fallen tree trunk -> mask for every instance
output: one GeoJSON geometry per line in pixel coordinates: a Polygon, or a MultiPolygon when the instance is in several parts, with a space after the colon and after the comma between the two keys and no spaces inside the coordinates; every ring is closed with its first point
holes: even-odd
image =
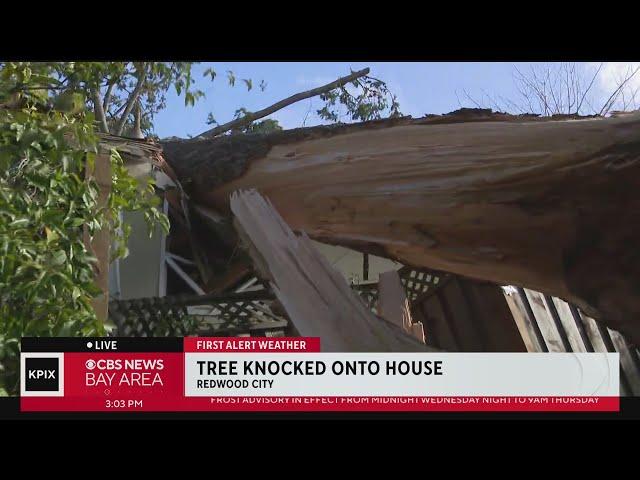
{"type": "Polygon", "coordinates": [[[256,188],[267,197],[294,230],[306,232],[312,238],[392,258],[409,265],[429,267],[502,284],[524,286],[569,300],[640,343],[640,254],[637,247],[640,243],[640,114],[623,117],[555,121],[483,112],[470,118],[466,113],[413,120],[407,118],[358,124],[299,129],[266,135],[234,135],[208,140],[172,141],[163,144],[165,156],[195,201],[229,215],[229,197],[234,190],[256,188]]]}

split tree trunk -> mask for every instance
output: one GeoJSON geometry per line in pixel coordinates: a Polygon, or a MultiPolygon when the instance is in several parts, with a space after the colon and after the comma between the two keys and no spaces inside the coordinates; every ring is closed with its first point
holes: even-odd
{"type": "Polygon", "coordinates": [[[164,142],[164,154],[195,201],[229,215],[229,195],[239,189],[255,188],[267,196],[291,227],[319,240],[389,257],[410,265],[423,266],[490,281],[527,287],[570,300],[640,343],[640,161],[640,114],[618,118],[551,121],[483,112],[485,116],[471,119],[454,115],[413,120],[404,119],[294,130],[265,135],[235,135],[209,140],[164,142]]]}

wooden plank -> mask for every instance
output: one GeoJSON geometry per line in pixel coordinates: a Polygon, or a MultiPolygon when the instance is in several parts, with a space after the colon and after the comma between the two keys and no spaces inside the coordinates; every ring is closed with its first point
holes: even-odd
{"type": "MultiPolygon", "coordinates": [[[[83,237],[84,243],[89,252],[97,258],[97,264],[94,265],[95,283],[102,293],[92,299],[92,305],[96,313],[97,318],[104,322],[108,319],[108,313],[109,291],[108,285],[109,269],[109,256],[111,240],[111,235],[108,228],[95,232],[93,238],[90,237],[88,229],[84,226],[83,237]]],[[[99,187],[97,203],[98,208],[106,207],[111,189],[111,172],[110,155],[106,154],[98,154],[95,158],[93,169],[87,164],[85,171],[85,178],[94,178],[99,187]]]]}
{"type": "Polygon", "coordinates": [[[618,332],[614,330],[608,329],[610,335],[614,346],[620,357],[620,364],[630,388],[631,391],[634,396],[640,396],[640,372],[637,365],[637,358],[633,358],[637,353],[630,349],[624,337],[618,332]]]}
{"type": "Polygon", "coordinates": [[[354,352],[363,351],[435,351],[407,334],[399,327],[374,315],[355,292],[351,289],[346,280],[315,247],[306,235],[296,236],[269,202],[254,190],[233,192],[230,203],[238,233],[245,243],[257,269],[268,279],[276,295],[300,335],[321,337],[322,351],[354,352]]]}
{"type": "Polygon", "coordinates": [[[379,274],[378,290],[379,294],[377,311],[379,316],[398,326],[421,342],[425,341],[424,329],[422,324],[413,320],[411,313],[410,305],[399,275],[395,269],[390,271],[379,274]]]}
{"type": "Polygon", "coordinates": [[[527,301],[525,291],[512,286],[503,287],[505,299],[513,317],[528,352],[547,352],[548,348],[539,327],[527,301]]]}
{"type": "Polygon", "coordinates": [[[573,352],[573,350],[566,331],[562,321],[555,306],[553,301],[553,297],[543,294],[544,303],[548,313],[552,319],[562,343],[565,352],[573,352]]]}
{"type": "Polygon", "coordinates": [[[607,352],[608,350],[597,323],[593,318],[580,311],[580,315],[582,320],[585,327],[586,332],[594,348],[594,352],[607,352]]]}
{"type": "MultiPolygon", "coordinates": [[[[583,321],[587,333],[596,352],[615,352],[617,351],[609,331],[603,324],[597,321],[580,310],[579,313],[583,321]]],[[[620,370],[620,392],[621,396],[626,396],[633,395],[633,392],[624,369],[621,363],[620,370]]]]}
{"type": "Polygon", "coordinates": [[[570,304],[568,304],[576,326],[578,330],[583,343],[585,347],[588,352],[593,352],[595,351],[592,343],[586,330],[585,324],[583,320],[579,310],[577,306],[570,304]]]}
{"type": "Polygon", "coordinates": [[[556,297],[551,297],[552,301],[571,346],[573,352],[587,352],[588,350],[581,336],[572,313],[569,304],[563,300],[556,297]]]}
{"type": "Polygon", "coordinates": [[[554,320],[547,309],[545,299],[542,293],[527,289],[524,289],[530,306],[550,352],[565,352],[566,350],[554,320]]]}
{"type": "Polygon", "coordinates": [[[379,297],[378,300],[378,315],[393,323],[402,328],[408,329],[412,322],[412,318],[408,306],[406,294],[397,271],[393,270],[392,271],[384,272],[379,275],[378,288],[379,297]]]}
{"type": "Polygon", "coordinates": [[[505,290],[504,295],[508,306],[524,343],[528,352],[539,352],[543,350],[535,334],[534,329],[520,300],[517,291],[512,287],[504,287],[508,289],[511,288],[514,290],[505,290]]]}
{"type": "Polygon", "coordinates": [[[436,336],[434,331],[429,326],[428,320],[425,317],[422,311],[422,305],[415,305],[415,303],[412,307],[412,316],[414,320],[422,325],[422,333],[424,337],[424,342],[428,344],[436,347],[441,348],[437,337],[436,336]]]}

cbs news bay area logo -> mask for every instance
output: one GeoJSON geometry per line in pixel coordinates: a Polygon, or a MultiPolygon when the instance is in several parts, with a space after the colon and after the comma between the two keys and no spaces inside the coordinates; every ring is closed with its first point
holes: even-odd
{"type": "MultiPolygon", "coordinates": [[[[129,386],[146,387],[165,386],[161,374],[165,367],[163,359],[106,359],[87,359],[84,363],[84,383],[86,387],[111,386],[129,386]]],[[[21,396],[64,396],[64,386],[63,353],[42,353],[30,352],[23,354],[21,365],[21,396]]]]}
{"type": "Polygon", "coordinates": [[[90,387],[103,385],[108,386],[119,385],[148,387],[155,386],[162,386],[164,385],[160,371],[164,370],[164,363],[163,359],[88,359],[85,363],[86,372],[85,375],[85,385],[90,387]]]}

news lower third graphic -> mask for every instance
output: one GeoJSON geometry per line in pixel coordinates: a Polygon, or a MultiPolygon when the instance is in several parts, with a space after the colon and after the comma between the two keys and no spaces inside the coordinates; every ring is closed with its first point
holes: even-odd
{"type": "Polygon", "coordinates": [[[23,338],[21,346],[21,411],[397,411],[619,411],[619,361],[617,353],[358,353],[322,352],[319,338],[215,338],[188,337],[176,338],[23,338]]]}

